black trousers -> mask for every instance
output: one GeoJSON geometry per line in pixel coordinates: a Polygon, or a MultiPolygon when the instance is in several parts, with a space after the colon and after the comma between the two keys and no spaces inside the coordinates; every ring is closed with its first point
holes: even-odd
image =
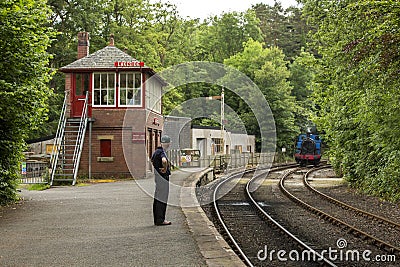
{"type": "Polygon", "coordinates": [[[159,175],[156,171],[155,174],[155,185],[156,185],[155,189],[153,207],[153,212],[154,224],[160,224],[164,222],[165,218],[166,211],[169,193],[169,177],[168,175],[164,176],[159,175]]]}

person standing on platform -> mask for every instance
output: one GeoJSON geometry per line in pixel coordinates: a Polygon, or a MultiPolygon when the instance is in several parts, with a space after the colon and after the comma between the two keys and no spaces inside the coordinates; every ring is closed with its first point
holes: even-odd
{"type": "Polygon", "coordinates": [[[166,150],[170,145],[170,137],[165,135],[161,137],[161,144],[155,151],[152,156],[151,160],[154,168],[155,178],[155,189],[153,206],[153,210],[154,224],[159,226],[166,225],[171,225],[170,221],[165,220],[165,217],[168,199],[169,193],[169,178],[171,174],[170,169],[170,165],[166,154],[166,150]]]}

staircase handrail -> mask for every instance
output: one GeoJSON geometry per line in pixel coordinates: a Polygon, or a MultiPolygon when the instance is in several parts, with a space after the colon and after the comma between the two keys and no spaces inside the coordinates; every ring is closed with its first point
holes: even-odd
{"type": "Polygon", "coordinates": [[[82,114],[81,118],[78,132],[76,140],[73,158],[73,164],[74,168],[73,173],[73,181],[72,185],[75,185],[79,168],[80,160],[82,152],[84,140],[85,138],[86,128],[88,120],[88,99],[89,95],[87,91],[86,94],[84,105],[82,110],[82,114]]]}
{"type": "Polygon", "coordinates": [[[58,124],[57,130],[54,141],[51,154],[50,163],[51,172],[50,179],[50,187],[53,183],[54,177],[56,170],[57,165],[60,151],[61,151],[61,146],[65,128],[66,123],[67,99],[67,92],[65,92],[64,100],[58,124]]]}

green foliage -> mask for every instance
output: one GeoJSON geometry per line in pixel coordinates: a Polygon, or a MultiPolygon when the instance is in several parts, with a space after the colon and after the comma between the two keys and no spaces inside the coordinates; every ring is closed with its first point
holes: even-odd
{"type": "Polygon", "coordinates": [[[314,85],[318,105],[321,107],[319,123],[326,131],[326,136],[330,143],[332,160],[337,170],[343,173],[352,186],[384,198],[395,200],[400,198],[399,168],[398,153],[400,146],[399,138],[400,134],[399,126],[400,98],[399,86],[400,52],[398,45],[400,38],[400,3],[396,1],[351,0],[343,1],[310,1],[304,1],[304,11],[311,23],[318,26],[318,32],[314,35],[315,45],[322,57],[314,85]]]}
{"type": "Polygon", "coordinates": [[[228,13],[224,13],[219,17],[213,17],[206,23],[211,25],[205,29],[200,36],[199,44],[199,48],[204,51],[204,57],[198,59],[201,60],[223,63],[222,62],[227,58],[243,50],[243,44],[250,39],[261,41],[262,39],[261,31],[259,27],[259,22],[254,11],[250,10],[249,11],[240,13],[236,12],[228,13]]]}
{"type": "Polygon", "coordinates": [[[180,18],[175,6],[161,3],[151,4],[147,1],[128,0],[121,4],[115,1],[114,6],[118,6],[118,9],[114,8],[115,11],[109,15],[110,26],[110,30],[116,37],[116,45],[127,49],[127,53],[143,61],[148,65],[155,69],[159,70],[176,64],[185,61],[185,56],[193,55],[193,30],[194,21],[186,21],[180,18]]]}
{"type": "Polygon", "coordinates": [[[295,97],[296,101],[295,123],[301,130],[301,132],[306,132],[309,128],[314,126],[312,119],[317,111],[315,104],[311,97],[313,90],[312,82],[314,78],[316,70],[315,71],[316,60],[311,53],[302,51],[299,56],[295,57],[293,62],[289,65],[290,73],[290,83],[293,87],[291,95],[295,97]]]}
{"type": "MultiPolygon", "coordinates": [[[[245,45],[243,52],[239,53],[227,59],[224,63],[237,69],[245,74],[255,82],[267,100],[269,104],[274,117],[277,134],[277,146],[289,148],[293,146],[292,141],[299,130],[294,123],[295,103],[295,99],[291,94],[292,87],[288,81],[290,74],[285,60],[285,56],[281,50],[277,48],[263,48],[263,44],[257,41],[249,40],[245,45]]],[[[227,103],[235,110],[239,113],[246,125],[247,131],[259,136],[259,131],[257,126],[257,122],[248,107],[237,96],[231,95],[227,98],[227,103]]]]}
{"type": "Polygon", "coordinates": [[[0,64],[1,71],[0,76],[0,116],[0,204],[3,205],[16,200],[17,196],[15,190],[24,143],[24,139],[31,130],[37,128],[47,116],[47,99],[53,95],[48,85],[51,77],[51,71],[48,66],[50,57],[46,50],[50,43],[50,39],[54,36],[51,28],[46,27],[48,23],[47,18],[49,14],[49,10],[46,5],[46,1],[38,0],[22,0],[18,1],[6,0],[0,3],[0,33],[2,37],[0,41],[0,52],[2,60],[0,64]]]}
{"type": "Polygon", "coordinates": [[[257,18],[260,20],[260,26],[264,40],[263,40],[267,47],[278,47],[282,49],[288,60],[293,61],[296,56],[299,55],[302,49],[308,47],[307,40],[308,42],[307,34],[311,29],[311,27],[307,25],[305,20],[301,17],[301,9],[294,7],[290,7],[285,10],[279,2],[275,2],[273,6],[266,5],[261,3],[257,4],[253,7],[256,13],[257,18]]]}

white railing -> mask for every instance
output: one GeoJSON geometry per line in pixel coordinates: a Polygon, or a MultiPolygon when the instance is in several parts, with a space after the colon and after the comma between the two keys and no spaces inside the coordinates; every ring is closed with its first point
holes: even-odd
{"type": "Polygon", "coordinates": [[[64,136],[64,133],[66,122],[67,93],[65,93],[64,101],[60,116],[59,123],[58,121],[58,126],[52,150],[50,161],[51,170],[51,174],[50,185],[54,184],[53,183],[54,177],[56,171],[59,155],[62,148],[62,144],[64,136]]]}
{"type": "Polygon", "coordinates": [[[48,162],[36,161],[27,161],[26,163],[25,161],[26,170],[25,172],[21,174],[20,183],[23,184],[45,184],[49,183],[48,162]]]}
{"type": "Polygon", "coordinates": [[[74,166],[73,175],[73,181],[72,185],[75,185],[78,173],[80,161],[81,156],[85,137],[86,130],[88,119],[88,98],[89,94],[87,92],[84,100],[84,104],[78,132],[77,134],[73,158],[73,168],[74,166]]]}

